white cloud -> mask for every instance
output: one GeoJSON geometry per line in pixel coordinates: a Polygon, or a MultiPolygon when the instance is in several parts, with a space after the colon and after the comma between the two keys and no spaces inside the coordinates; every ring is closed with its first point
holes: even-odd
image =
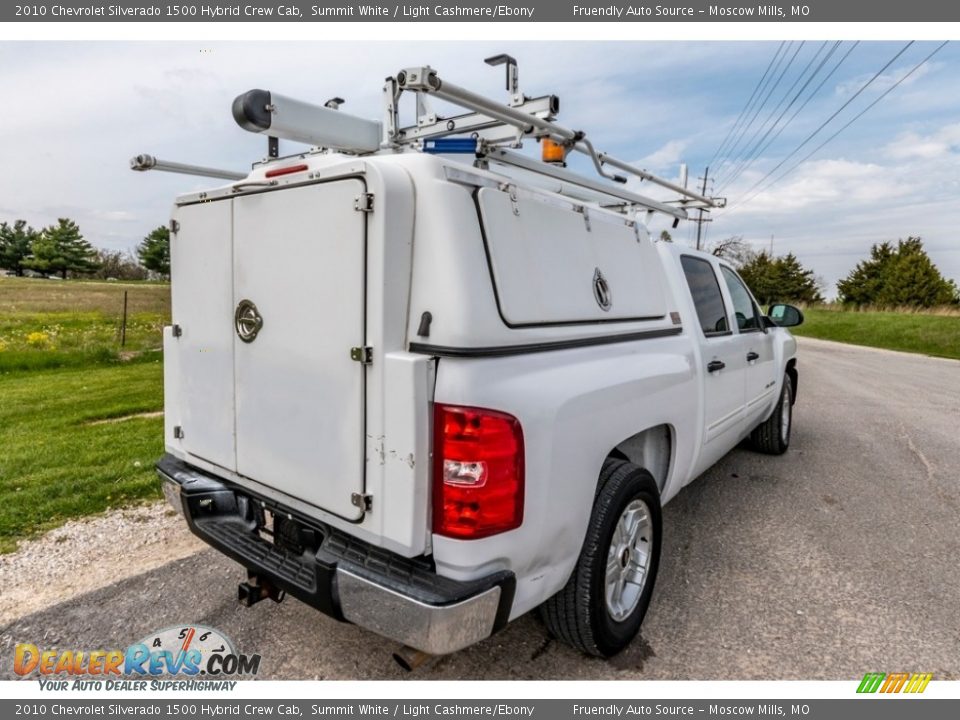
{"type": "Polygon", "coordinates": [[[689,140],[683,139],[678,139],[669,141],[658,149],[637,162],[636,165],[654,172],[668,168],[672,168],[682,161],[684,152],[689,145],[689,140]]]}
{"type": "MultiPolygon", "coordinates": [[[[869,91],[880,92],[888,90],[916,66],[917,62],[911,62],[896,66],[886,72],[879,75],[869,86],[869,91]]],[[[836,96],[844,97],[853,94],[874,76],[875,72],[860,75],[846,80],[837,84],[834,90],[836,96]]],[[[900,87],[904,88],[914,84],[926,76],[936,71],[942,67],[941,63],[930,61],[921,66],[908,77],[901,82],[900,87]]]]}
{"type": "Polygon", "coordinates": [[[900,160],[921,159],[936,159],[946,154],[960,152],[960,122],[940,128],[937,132],[925,135],[910,131],[902,133],[884,148],[885,153],[894,159],[900,160]]]}

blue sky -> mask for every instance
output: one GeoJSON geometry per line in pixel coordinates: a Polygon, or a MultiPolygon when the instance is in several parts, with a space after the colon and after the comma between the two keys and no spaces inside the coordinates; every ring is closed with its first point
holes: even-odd
{"type": "MultiPolygon", "coordinates": [[[[126,169],[130,156],[146,151],[166,159],[241,169],[264,154],[264,140],[238,129],[228,112],[233,96],[256,86],[319,102],[335,95],[348,99],[344,111],[379,118],[382,78],[408,65],[431,64],[452,81],[501,98],[503,70],[486,67],[481,58],[505,51],[519,58],[521,86],[528,95],[555,93],[561,97],[560,123],[587,131],[598,148],[675,179],[681,162],[689,164],[692,183],[708,161],[732,207],[707,226],[707,242],[735,234],[758,246],[768,246],[772,234],[776,253],[792,251],[824,278],[829,290],[879,241],[920,234],[943,273],[960,281],[960,45],[948,45],[848,129],[768,191],[745,203],[749,188],[847,100],[906,44],[902,42],[860,42],[784,131],[730,183],[739,159],[772,123],[834,43],[806,41],[781,48],[788,61],[777,66],[769,98],[723,168],[714,156],[780,46],[780,42],[620,42],[332,43],[0,42],[0,91],[6,100],[0,142],[0,221],[24,218],[37,227],[64,215],[75,218],[91,242],[109,248],[132,248],[150,229],[166,221],[175,194],[208,185],[204,179],[154,173],[140,176],[126,169]]],[[[929,54],[938,43],[917,42],[782,169],[789,168],[929,54]]],[[[843,41],[783,119],[788,119],[853,44],[843,41]]],[[[671,231],[680,243],[692,239],[692,224],[671,231]]]]}

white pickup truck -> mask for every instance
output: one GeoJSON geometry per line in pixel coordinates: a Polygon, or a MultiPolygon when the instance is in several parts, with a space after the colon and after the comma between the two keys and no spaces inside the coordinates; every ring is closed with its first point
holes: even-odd
{"type": "MultiPolygon", "coordinates": [[[[420,116],[413,130],[375,123],[382,137],[363,141],[366,125],[336,127],[309,152],[256,163],[249,174],[217,189],[180,196],[172,220],[172,325],[165,330],[165,454],[157,466],[168,498],[198,536],[248,569],[239,597],[247,604],[289,594],[340,620],[350,621],[426,654],[450,653],[482,640],[537,607],[550,633],[589,654],[609,656],[623,649],[637,633],[653,592],[661,548],[661,506],[745,438],[762,452],[778,454],[787,450],[797,386],[796,344],[786,327],[803,321],[798,309],[778,304],[765,316],[732,266],[714,256],[650,238],[647,222],[654,212],[685,217],[684,205],[647,200],[615,182],[589,180],[561,167],[502,149],[505,131],[539,138],[550,152],[582,149],[583,133],[565,139],[551,100],[545,111],[524,95],[504,107],[537,120],[518,130],[490,104],[459,98],[474,113],[445,119],[420,107],[432,83],[452,93],[427,67],[401,71],[387,90],[417,92],[420,116]],[[409,140],[432,121],[456,136],[409,140]],[[479,118],[485,123],[464,139],[456,131],[479,118]]],[[[339,109],[307,106],[263,90],[238,97],[233,113],[247,129],[303,140],[311,123],[322,127],[339,109]]]]}

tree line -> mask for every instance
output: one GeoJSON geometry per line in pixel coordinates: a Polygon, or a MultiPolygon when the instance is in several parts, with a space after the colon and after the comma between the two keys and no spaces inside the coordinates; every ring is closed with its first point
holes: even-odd
{"type": "Polygon", "coordinates": [[[0,222],[0,268],[17,276],[24,276],[29,271],[45,277],[55,275],[65,279],[69,277],[89,277],[135,280],[169,276],[169,230],[162,225],[150,232],[137,247],[135,252],[113,251],[94,247],[82,234],[76,222],[68,218],[60,218],[56,223],[38,230],[28,225],[26,220],[17,220],[12,224],[0,222]]]}
{"type": "MultiPolygon", "coordinates": [[[[960,304],[960,291],[955,281],[944,277],[925,251],[920,237],[911,236],[893,243],[886,241],[872,245],[869,258],[860,262],[837,284],[839,304],[853,306],[928,308],[960,304]]],[[[714,243],[708,249],[714,255],[725,258],[733,264],[761,304],[766,305],[776,302],[815,304],[823,302],[824,281],[811,269],[805,267],[793,253],[777,256],[764,250],[758,252],[738,235],[714,243]]],[[[669,233],[664,230],[660,240],[671,241],[669,233]]]]}

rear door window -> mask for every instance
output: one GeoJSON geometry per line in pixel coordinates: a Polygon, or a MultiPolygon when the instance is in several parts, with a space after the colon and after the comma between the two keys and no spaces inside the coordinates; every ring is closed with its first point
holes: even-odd
{"type": "Polygon", "coordinates": [[[681,256],[681,262],[687,283],[689,287],[703,333],[707,336],[725,334],[729,334],[730,330],[728,325],[727,314],[720,288],[714,269],[710,262],[701,258],[690,256],[681,256]]]}

